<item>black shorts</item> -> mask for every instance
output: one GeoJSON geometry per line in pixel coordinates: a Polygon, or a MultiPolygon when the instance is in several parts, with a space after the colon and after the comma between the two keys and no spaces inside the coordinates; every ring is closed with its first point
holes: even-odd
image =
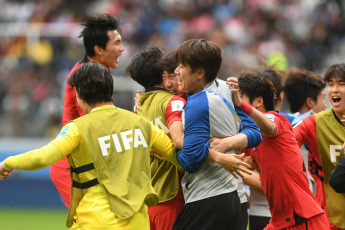
{"type": "Polygon", "coordinates": [[[224,230],[228,230],[237,229],[240,221],[241,204],[236,190],[235,192],[228,193],[189,203],[186,203],[184,207],[178,216],[173,225],[172,230],[224,230]]]}

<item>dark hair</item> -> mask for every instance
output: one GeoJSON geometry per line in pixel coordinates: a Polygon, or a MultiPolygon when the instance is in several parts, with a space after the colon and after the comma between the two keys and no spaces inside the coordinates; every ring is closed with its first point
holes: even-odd
{"type": "Polygon", "coordinates": [[[324,89],[326,85],[321,76],[319,76],[312,72],[304,69],[301,69],[294,67],[288,71],[287,76],[285,80],[285,94],[290,106],[290,109],[292,113],[298,112],[305,103],[308,97],[311,97],[315,101],[317,101],[317,98],[320,92],[324,89]]]}
{"type": "Polygon", "coordinates": [[[273,86],[272,82],[262,75],[260,72],[256,71],[245,71],[239,76],[238,81],[239,85],[240,93],[246,95],[249,99],[251,104],[253,102],[255,98],[259,97],[263,97],[263,102],[266,109],[268,111],[274,110],[275,90],[274,86],[273,86]]]}
{"type": "Polygon", "coordinates": [[[344,81],[345,79],[345,63],[340,63],[342,64],[334,64],[329,67],[326,72],[324,77],[324,81],[328,83],[332,77],[335,77],[336,79],[344,81]]]}
{"type": "Polygon", "coordinates": [[[113,97],[113,78],[108,68],[101,64],[94,62],[89,62],[82,65],[76,69],[68,80],[68,83],[71,87],[75,87],[76,91],[81,99],[85,102],[90,105],[103,102],[112,102],[113,100],[112,95],[113,97]]]}
{"type": "Polygon", "coordinates": [[[95,16],[85,16],[84,21],[81,25],[83,28],[79,36],[81,38],[83,38],[83,41],[86,52],[86,56],[92,57],[95,55],[94,50],[94,46],[97,45],[104,49],[106,48],[106,45],[109,40],[108,31],[117,30],[120,34],[119,22],[117,18],[108,14],[98,14],[95,16]]]}
{"type": "Polygon", "coordinates": [[[145,88],[155,86],[153,85],[160,84],[163,80],[162,75],[157,65],[159,61],[163,56],[162,49],[156,46],[153,46],[141,51],[135,55],[132,59],[130,63],[126,68],[126,72],[130,73],[131,78],[137,82],[145,88]]]}
{"type": "Polygon", "coordinates": [[[200,68],[205,70],[205,77],[207,82],[211,82],[216,78],[222,62],[221,50],[218,45],[212,42],[201,39],[193,39],[185,41],[182,45],[177,48],[175,55],[175,60],[179,63],[186,65],[186,64],[190,66],[192,73],[196,70],[200,68]]]}
{"type": "Polygon", "coordinates": [[[169,52],[169,53],[165,55],[165,56],[161,58],[157,65],[161,73],[164,73],[162,72],[167,71],[169,73],[174,73],[175,69],[177,68],[178,64],[175,59],[175,52],[169,52]]]}
{"type": "Polygon", "coordinates": [[[284,89],[283,80],[282,82],[282,77],[277,71],[270,67],[266,67],[266,68],[261,70],[257,70],[257,71],[269,80],[271,81],[275,89],[275,102],[274,100],[275,105],[277,104],[279,95],[284,89]]]}

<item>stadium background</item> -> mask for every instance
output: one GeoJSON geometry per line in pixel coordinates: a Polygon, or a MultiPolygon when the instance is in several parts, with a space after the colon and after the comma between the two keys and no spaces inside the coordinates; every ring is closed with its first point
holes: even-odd
{"type": "MultiPolygon", "coordinates": [[[[322,76],[328,65],[345,61],[345,2],[340,0],[187,0],[107,0],[97,1],[72,0],[0,0],[0,161],[8,156],[42,146],[57,135],[61,127],[61,119],[65,81],[69,71],[84,55],[82,43],[78,37],[82,18],[84,14],[107,13],[117,16],[121,21],[124,50],[118,69],[112,70],[115,81],[115,105],[130,111],[133,107],[133,98],[137,89],[142,89],[128,77],[124,71],[135,52],[150,44],[162,45],[172,50],[178,47],[184,40],[192,38],[202,38],[216,42],[222,49],[224,61],[218,76],[224,79],[229,76],[237,76],[245,66],[255,67],[263,60],[273,63],[279,60],[277,68],[284,69],[293,66],[304,68],[314,71],[322,76]]],[[[58,194],[49,179],[49,167],[35,172],[14,172],[12,177],[4,182],[0,182],[0,221],[1,229],[63,229],[67,213],[59,199],[58,194]]],[[[288,111],[286,102],[282,107],[288,111]]]]}

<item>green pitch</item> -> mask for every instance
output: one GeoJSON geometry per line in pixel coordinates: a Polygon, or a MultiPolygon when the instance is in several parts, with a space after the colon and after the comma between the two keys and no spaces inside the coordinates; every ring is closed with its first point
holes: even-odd
{"type": "Polygon", "coordinates": [[[46,229],[53,230],[66,230],[67,228],[65,224],[67,219],[68,211],[67,209],[55,209],[33,208],[8,208],[0,207],[0,220],[1,229],[12,230],[48,230],[46,229]]]}

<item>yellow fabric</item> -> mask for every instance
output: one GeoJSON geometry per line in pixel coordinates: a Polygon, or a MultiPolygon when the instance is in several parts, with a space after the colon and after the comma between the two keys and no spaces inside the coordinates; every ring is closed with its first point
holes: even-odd
{"type": "MultiPolygon", "coordinates": [[[[90,152],[92,155],[98,181],[102,187],[109,201],[111,210],[119,217],[123,219],[128,218],[135,214],[141,207],[144,202],[147,206],[152,206],[158,204],[158,198],[151,184],[149,158],[149,149],[151,137],[151,125],[149,121],[130,112],[119,108],[114,107],[99,111],[95,111],[73,121],[79,128],[83,136],[86,141],[81,143],[80,147],[85,146],[85,150],[80,152],[90,152]]],[[[87,182],[78,178],[80,174],[74,174],[74,181],[81,183],[87,182]]],[[[69,159],[71,166],[75,159],[69,159]]],[[[85,162],[86,165],[92,162],[85,162]]]]}
{"type": "MultiPolygon", "coordinates": [[[[120,219],[111,211],[109,203],[101,186],[97,185],[87,189],[77,189],[82,192],[82,199],[77,206],[75,218],[76,222],[72,225],[71,229],[149,229],[149,225],[147,213],[147,206],[143,205],[139,211],[133,217],[126,219],[120,219]]],[[[23,154],[7,158],[4,162],[5,166],[12,169],[34,170],[40,168],[46,167],[67,155],[74,159],[75,168],[86,164],[92,162],[92,156],[90,152],[81,154],[84,157],[77,157],[78,151],[77,151],[84,139],[76,125],[72,122],[63,127],[65,134],[60,135],[46,146],[23,154]],[[43,159],[38,161],[34,159],[43,159]]],[[[175,149],[172,142],[162,131],[151,125],[151,139],[149,148],[157,149],[155,151],[165,157],[170,158],[176,162],[175,149]]],[[[80,174],[82,181],[92,180],[95,176],[95,170],[91,170],[80,174]]],[[[95,111],[101,110],[114,107],[115,106],[103,106],[92,110],[91,113],[95,111]]]]}
{"type": "Polygon", "coordinates": [[[319,156],[321,161],[324,174],[324,185],[326,193],[326,200],[328,216],[331,223],[336,226],[340,228],[345,228],[345,213],[344,209],[345,205],[345,194],[335,192],[333,188],[329,185],[330,173],[335,167],[338,161],[342,158],[344,154],[344,150],[342,149],[342,145],[344,141],[345,133],[345,127],[338,122],[334,116],[332,108],[322,112],[315,115],[316,117],[317,144],[319,156]]]}
{"type": "MultiPolygon", "coordinates": [[[[170,162],[166,160],[161,160],[156,157],[152,156],[150,159],[151,163],[150,164],[151,169],[152,185],[156,192],[159,198],[160,203],[168,201],[173,199],[178,194],[180,183],[177,167],[170,162]]],[[[140,94],[140,102],[142,110],[137,111],[138,115],[142,116],[146,118],[151,121],[151,123],[162,130],[171,138],[168,127],[166,119],[166,112],[167,106],[170,100],[175,96],[163,90],[156,90],[154,91],[147,92],[140,94]]],[[[178,168],[183,171],[182,167],[178,168]]]]}

